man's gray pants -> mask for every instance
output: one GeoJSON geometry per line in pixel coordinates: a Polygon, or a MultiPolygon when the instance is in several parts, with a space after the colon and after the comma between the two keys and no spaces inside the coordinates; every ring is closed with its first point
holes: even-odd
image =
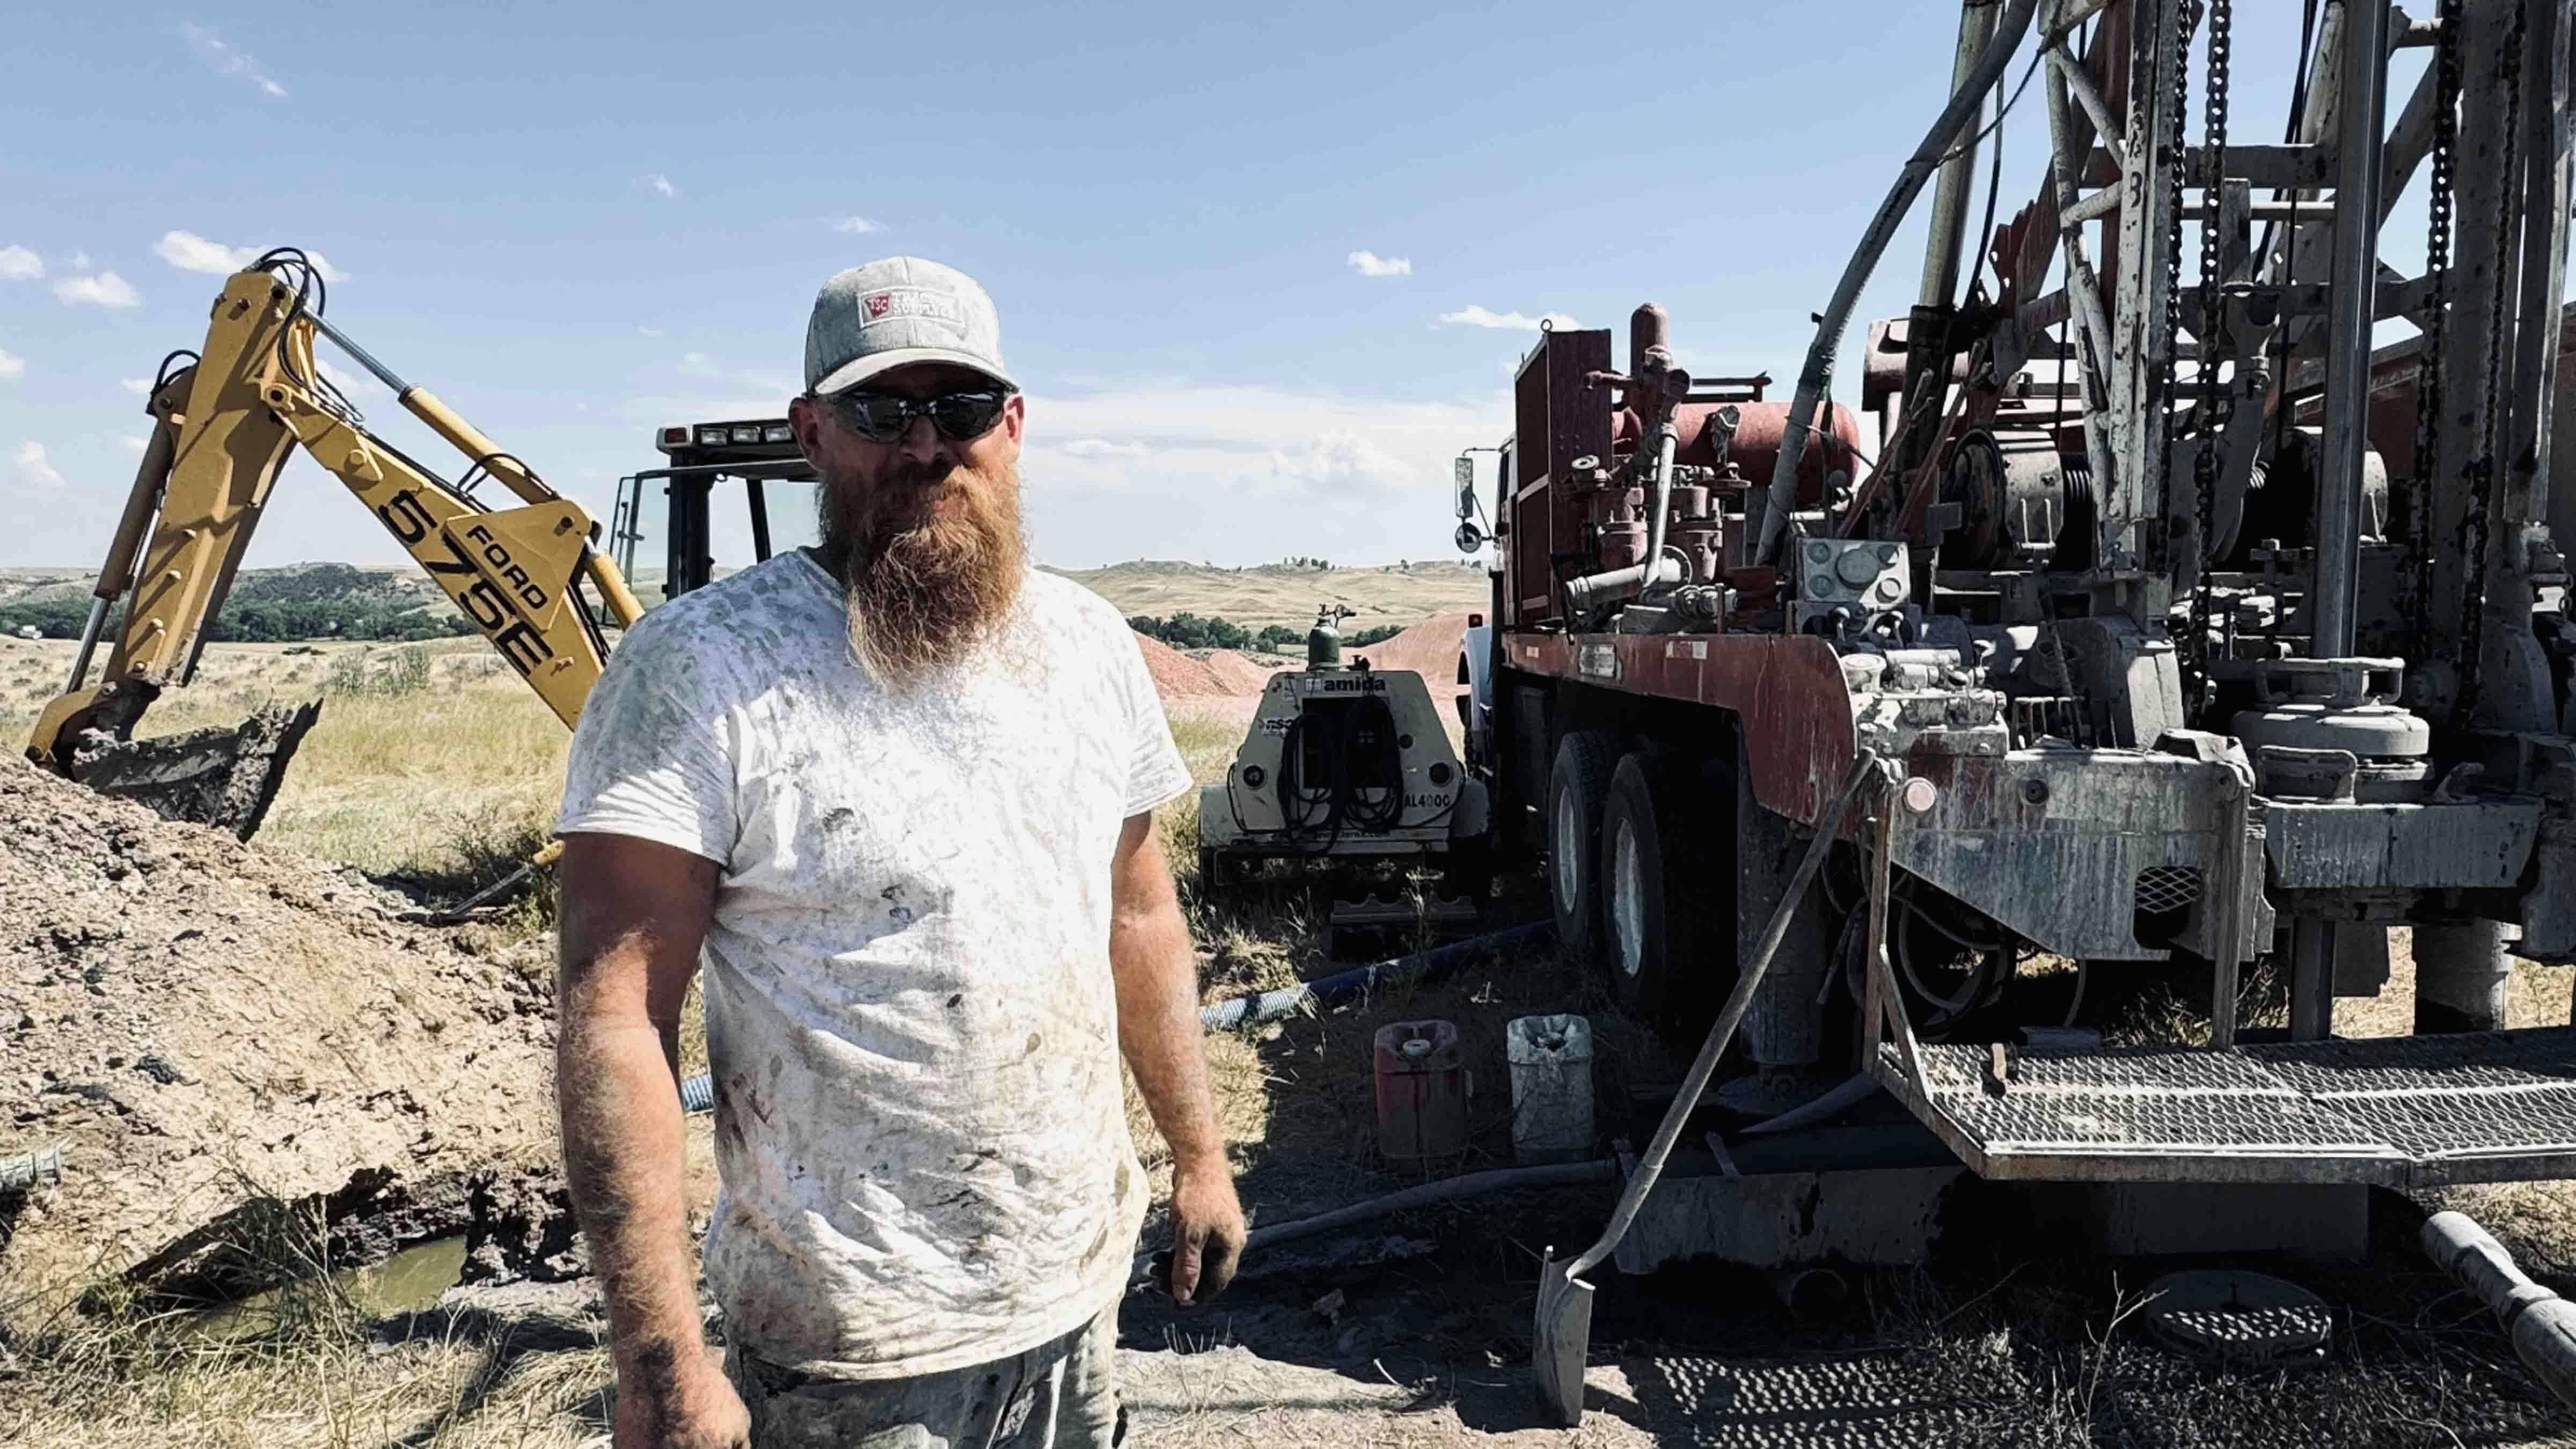
{"type": "Polygon", "coordinates": [[[1089,1324],[1017,1355],[975,1367],[905,1379],[857,1382],[809,1375],[767,1363],[739,1350],[727,1353],[728,1372],[750,1415],[752,1449],[1113,1449],[1123,1435],[1115,1376],[1116,1303],[1089,1324]]]}

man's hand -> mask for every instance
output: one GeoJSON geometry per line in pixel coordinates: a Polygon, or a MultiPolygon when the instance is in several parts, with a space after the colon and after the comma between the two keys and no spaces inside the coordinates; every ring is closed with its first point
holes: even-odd
{"type": "Polygon", "coordinates": [[[750,1420],[742,1399],[702,1346],[691,1345],[679,1350],[657,1345],[638,1352],[630,1362],[620,1354],[614,1429],[614,1449],[750,1449],[750,1420]]]}
{"type": "Polygon", "coordinates": [[[652,841],[577,832],[564,838],[557,1093],[568,1187],[601,1289],[617,1352],[616,1449],[748,1449],[748,1420],[743,1406],[704,1345],[696,1295],[698,1273],[686,1222],[684,1122],[678,1093],[677,1036],[682,1002],[713,912],[715,862],[652,841]]]}
{"type": "Polygon", "coordinates": [[[1248,1235],[1229,1166],[1221,1156],[1208,1163],[1176,1166],[1171,1213],[1174,1235],[1168,1288],[1181,1306],[1201,1306],[1221,1294],[1234,1276],[1248,1235]]]}
{"type": "Polygon", "coordinates": [[[1233,1276],[1247,1237],[1203,1057],[1195,957],[1149,813],[1126,820],[1112,865],[1113,910],[1110,946],[1122,1052],[1156,1125],[1175,1156],[1172,1215],[1175,1234],[1168,1287],[1183,1306],[1203,1303],[1221,1293],[1233,1276]]]}

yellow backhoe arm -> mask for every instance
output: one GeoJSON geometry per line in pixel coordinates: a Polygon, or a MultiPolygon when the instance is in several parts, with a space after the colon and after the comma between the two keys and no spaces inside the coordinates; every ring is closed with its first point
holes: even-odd
{"type": "Polygon", "coordinates": [[[104,568],[68,690],[42,710],[27,753],[39,763],[73,774],[73,749],[96,731],[122,741],[159,691],[192,675],[208,622],[219,609],[290,446],[297,443],[355,493],[565,724],[573,724],[603,665],[606,645],[577,588],[585,576],[621,627],[643,612],[612,563],[590,546],[596,526],[581,506],[555,492],[428,392],[403,382],[304,308],[303,293],[259,266],[232,277],[217,301],[201,356],[157,388],[149,407],[157,422],[104,568]],[[397,392],[404,406],[522,500],[524,506],[490,511],[367,431],[319,385],[312,340],[319,327],[397,392]],[[84,681],[108,608],[130,588],[127,612],[98,683],[84,681]]]}

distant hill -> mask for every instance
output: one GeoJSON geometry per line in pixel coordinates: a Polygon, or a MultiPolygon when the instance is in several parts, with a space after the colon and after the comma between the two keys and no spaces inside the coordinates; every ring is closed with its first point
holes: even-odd
{"type": "Polygon", "coordinates": [[[1410,624],[1440,613],[1488,609],[1490,581],[1482,566],[1443,559],[1323,570],[1276,564],[1237,569],[1185,562],[1140,560],[1086,570],[1049,569],[1110,599],[1123,615],[1169,616],[1181,612],[1220,617],[1254,630],[1273,623],[1303,630],[1321,605],[1338,601],[1359,611],[1348,629],[1410,624]]]}
{"type": "MultiPolygon", "coordinates": [[[[1085,570],[1049,569],[1104,596],[1125,616],[1189,613],[1226,619],[1253,631],[1276,623],[1303,632],[1320,604],[1340,602],[1358,611],[1348,630],[1409,625],[1435,615],[1487,608],[1489,581],[1483,568],[1443,559],[1398,564],[1320,569],[1275,564],[1237,569],[1174,561],[1135,561],[1085,570]]],[[[461,618],[425,573],[406,567],[308,563],[241,572],[226,605],[227,618],[258,608],[300,621],[344,611],[352,623],[415,612],[448,628],[462,628],[461,618]]],[[[0,614],[10,625],[33,621],[58,638],[77,630],[96,573],[73,568],[0,568],[0,614]]]]}
{"type": "MultiPolygon", "coordinates": [[[[394,640],[432,638],[469,632],[467,621],[427,575],[415,569],[388,566],[366,567],[324,562],[244,571],[237,577],[208,637],[218,642],[335,638],[394,640]]],[[[49,638],[76,638],[89,610],[95,572],[69,569],[0,568],[0,629],[12,633],[30,626],[49,638]]]]}
{"type": "MultiPolygon", "coordinates": [[[[355,566],[341,563],[317,562],[243,571],[236,579],[228,603],[239,604],[333,603],[451,607],[431,579],[418,569],[393,565],[355,566]]],[[[0,605],[63,602],[86,603],[97,576],[95,570],[60,568],[0,568],[0,605]]]]}

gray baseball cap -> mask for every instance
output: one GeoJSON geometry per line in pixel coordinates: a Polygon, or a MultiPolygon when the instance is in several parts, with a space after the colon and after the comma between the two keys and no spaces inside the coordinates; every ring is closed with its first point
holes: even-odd
{"type": "Polygon", "coordinates": [[[815,301],[807,332],[805,372],[808,391],[817,395],[840,392],[894,368],[921,362],[947,362],[982,372],[1008,387],[1017,387],[1002,367],[997,312],[989,295],[972,279],[947,265],[899,255],[842,271],[825,282],[815,301]]]}

